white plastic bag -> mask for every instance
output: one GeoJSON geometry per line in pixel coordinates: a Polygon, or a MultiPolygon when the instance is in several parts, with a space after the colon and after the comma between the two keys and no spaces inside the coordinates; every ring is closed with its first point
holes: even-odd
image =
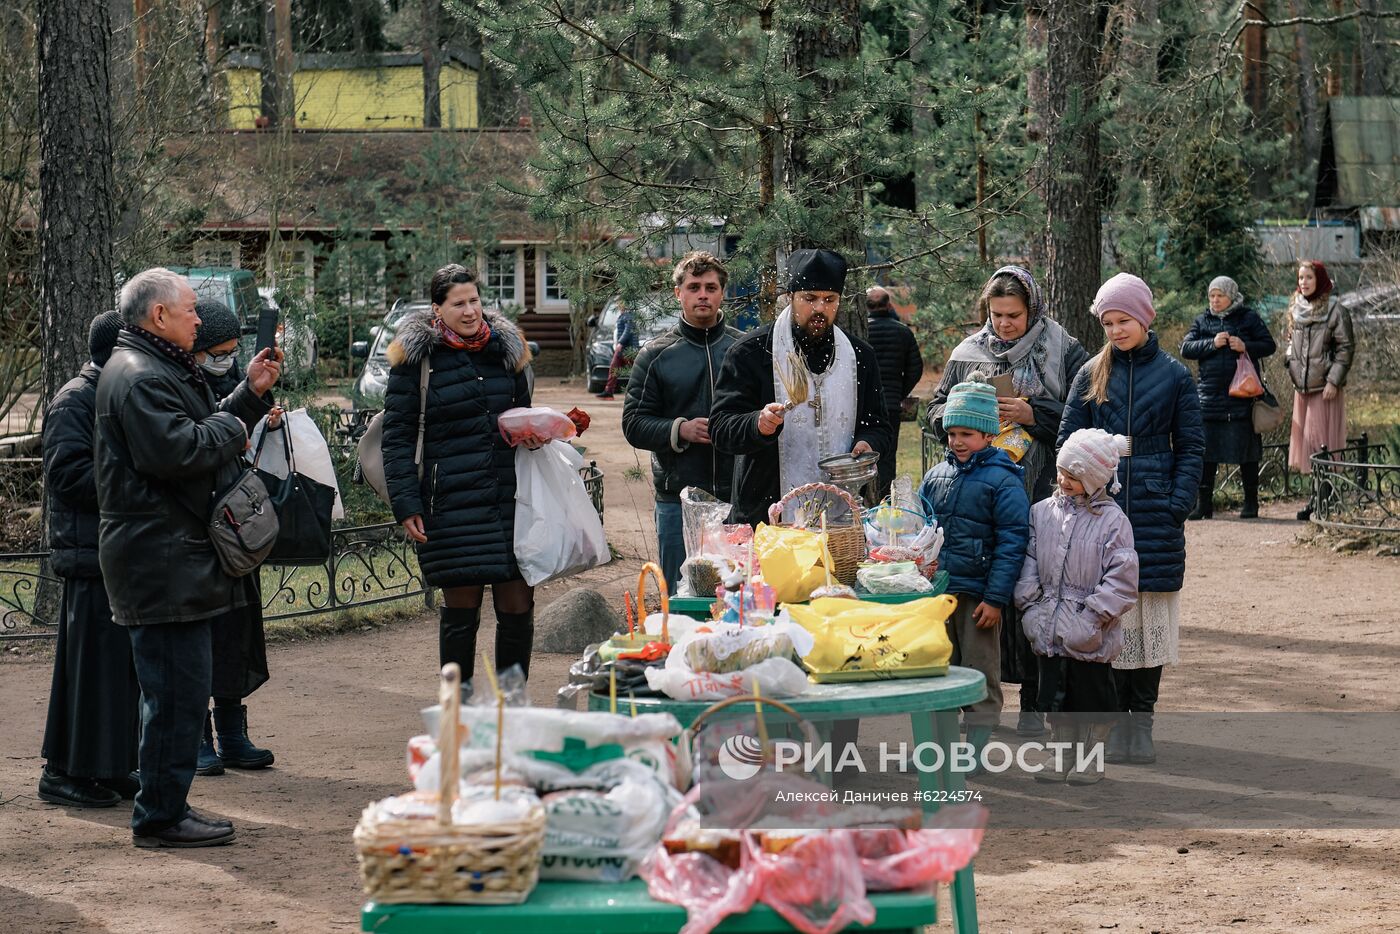
{"type": "Polygon", "coordinates": [[[540,871],[540,878],[615,883],[632,878],[643,858],[658,845],[669,813],[681,801],[679,793],[665,788],[654,780],[628,778],[605,793],[588,789],[568,790],[546,794],[542,799],[547,819],[540,871]]]}
{"type": "MultiPolygon", "coordinates": [[[[289,431],[297,472],[335,490],[335,500],[332,513],[332,520],[343,519],[345,514],[335,472],[327,443],[314,421],[303,407],[283,414],[282,431],[289,431]]],[[[274,434],[267,441],[258,463],[259,468],[284,479],[289,473],[285,450],[281,438],[274,434]]],[[[266,427],[266,416],[256,424],[250,438],[251,444],[247,457],[251,461],[266,427]]]]}
{"type": "Polygon", "coordinates": [[[552,441],[536,450],[520,447],[515,448],[517,482],[514,551],[522,576],[529,585],[536,586],[551,579],[576,573],[607,563],[611,557],[600,518],[579,474],[584,459],[572,446],[562,441],[552,441]]]}
{"type": "Polygon", "coordinates": [[[802,627],[789,623],[742,627],[735,625],[710,623],[710,633],[692,632],[675,640],[664,666],[645,670],[648,686],[678,700],[718,700],[741,694],[752,694],[756,680],[763,694],[777,698],[795,696],[804,692],[809,683],[805,672],[789,658],[769,657],[742,669],[720,673],[693,670],[687,660],[687,647],[691,642],[704,641],[712,654],[722,659],[785,635],[798,656],[807,654],[813,646],[812,636],[802,627]]]}

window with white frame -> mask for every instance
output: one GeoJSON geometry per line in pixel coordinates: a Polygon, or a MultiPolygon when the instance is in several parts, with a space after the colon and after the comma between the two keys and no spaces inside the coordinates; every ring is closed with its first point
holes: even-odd
{"type": "Polygon", "coordinates": [[[194,265],[198,267],[219,267],[240,268],[241,252],[241,244],[236,240],[203,240],[194,244],[193,253],[194,265]]]}
{"type": "Polygon", "coordinates": [[[539,292],[542,305],[565,306],[568,302],[564,280],[560,268],[551,260],[549,251],[540,250],[539,292]]]}
{"type": "Polygon", "coordinates": [[[506,248],[489,251],[486,258],[485,284],[488,295],[502,305],[518,304],[520,300],[520,292],[518,280],[521,252],[520,248],[506,248]]]}

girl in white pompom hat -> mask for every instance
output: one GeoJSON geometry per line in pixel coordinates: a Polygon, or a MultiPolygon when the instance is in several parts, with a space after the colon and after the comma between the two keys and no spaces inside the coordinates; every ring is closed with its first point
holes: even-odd
{"type": "MultiPolygon", "coordinates": [[[[1111,662],[1123,648],[1122,617],[1137,603],[1138,561],[1131,524],[1111,494],[1120,488],[1116,474],[1120,456],[1127,452],[1127,438],[1097,429],[1081,429],[1068,437],[1057,456],[1058,489],[1053,496],[1032,506],[1029,544],[1015,592],[1015,603],[1022,611],[1021,624],[1036,653],[1039,670],[1038,708],[1047,712],[1056,741],[1089,745],[1106,741],[1119,707],[1111,662]]],[[[1102,770],[1073,768],[1077,758],[1073,754],[1060,758],[1061,768],[1053,768],[1053,756],[1036,779],[1088,784],[1102,779],[1102,770]]]]}

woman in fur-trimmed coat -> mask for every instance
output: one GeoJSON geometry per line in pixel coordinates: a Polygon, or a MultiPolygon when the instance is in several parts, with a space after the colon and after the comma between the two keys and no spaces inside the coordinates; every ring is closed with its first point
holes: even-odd
{"type": "Polygon", "coordinates": [[[497,416],[508,409],[531,405],[526,369],[530,361],[528,345],[515,325],[500,314],[482,309],[474,272],[454,263],[437,271],[430,284],[431,310],[409,315],[401,323],[387,353],[392,367],[386,390],[382,448],[386,481],[394,514],[416,546],[426,583],[445,591],[440,623],[440,663],[458,662],[465,682],[472,674],[484,587],[491,586],[497,625],[495,664],[502,671],[517,663],[527,675],[533,635],[533,591],[521,577],[513,551],[516,480],[514,452],[497,431],[497,416]],[[425,358],[429,367],[421,477],[415,458],[420,410],[420,378],[425,358]]]}

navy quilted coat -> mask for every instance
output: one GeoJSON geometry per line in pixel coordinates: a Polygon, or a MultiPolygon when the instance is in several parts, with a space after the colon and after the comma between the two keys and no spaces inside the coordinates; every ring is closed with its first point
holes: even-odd
{"type": "Polygon", "coordinates": [[[1113,362],[1107,400],[1101,405],[1084,398],[1093,368],[1093,360],[1081,369],[1073,384],[1059,432],[1058,447],[1075,430],[1097,427],[1112,433],[1128,435],[1133,439],[1132,456],[1121,459],[1117,474],[1124,488],[1114,496],[1131,523],[1139,561],[1139,590],[1146,593],[1179,591],[1182,587],[1185,562],[1185,519],[1195,502],[1202,473],[1204,441],[1200,403],[1196,387],[1186,366],[1160,350],[1155,332],[1144,345],[1128,353],[1112,348],[1113,362]]]}
{"type": "Polygon", "coordinates": [[[940,567],[950,574],[947,593],[973,595],[1000,609],[1011,603],[1029,539],[1029,500],[1025,491],[1021,470],[1001,448],[988,447],[971,455],[966,463],[959,462],[950,450],[944,463],[930,468],[919,491],[926,510],[944,529],[945,541],[939,557],[940,567]]]}
{"type": "Polygon", "coordinates": [[[1185,359],[1199,361],[1198,389],[1203,420],[1213,422],[1250,420],[1254,399],[1230,397],[1229,392],[1241,354],[1227,347],[1217,347],[1214,342],[1215,336],[1223,331],[1242,340],[1257,372],[1262,372],[1261,361],[1276,352],[1276,343],[1260,316],[1247,306],[1237,306],[1222,317],[1208,311],[1197,317],[1183,340],[1180,355],[1185,359]]]}
{"type": "Polygon", "coordinates": [[[514,554],[514,530],[516,479],[514,452],[497,431],[497,417],[507,409],[531,405],[525,370],[529,362],[528,348],[513,322],[488,310],[485,318],[494,333],[479,353],[446,347],[427,310],[404,318],[388,351],[392,368],[386,389],[382,448],[386,480],[396,521],[421,514],[428,541],[417,546],[419,561],[428,583],[439,588],[497,583],[520,577],[514,554]],[[414,460],[419,412],[420,362],[426,354],[430,361],[423,476],[420,482],[414,460]]]}

